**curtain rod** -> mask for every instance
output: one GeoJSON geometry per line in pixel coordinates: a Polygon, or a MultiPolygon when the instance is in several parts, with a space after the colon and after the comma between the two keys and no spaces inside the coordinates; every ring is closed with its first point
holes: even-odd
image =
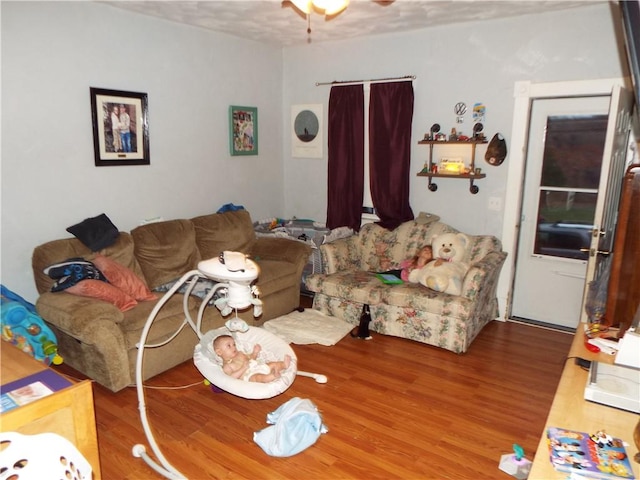
{"type": "Polygon", "coordinates": [[[411,80],[416,79],[416,75],[406,75],[408,76],[398,77],[380,78],[376,79],[362,80],[339,81],[325,82],[316,82],[315,84],[316,86],[327,85],[351,84],[355,84],[367,82],[397,81],[406,80],[411,80]]]}

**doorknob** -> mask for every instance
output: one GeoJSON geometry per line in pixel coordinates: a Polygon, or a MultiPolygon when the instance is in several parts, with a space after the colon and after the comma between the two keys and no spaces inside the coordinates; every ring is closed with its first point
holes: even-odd
{"type": "Polygon", "coordinates": [[[580,252],[589,252],[590,257],[591,256],[595,256],[597,254],[607,256],[611,254],[613,252],[609,251],[604,251],[593,249],[586,248],[582,248],[581,247],[580,252]]]}

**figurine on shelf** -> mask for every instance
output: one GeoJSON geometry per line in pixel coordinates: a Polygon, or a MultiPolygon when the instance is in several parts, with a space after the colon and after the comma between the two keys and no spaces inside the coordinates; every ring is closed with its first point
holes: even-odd
{"type": "Polygon", "coordinates": [[[449,141],[457,141],[457,132],[455,127],[454,126],[451,130],[450,136],[449,137],[449,141]]]}
{"type": "Polygon", "coordinates": [[[434,123],[431,127],[430,130],[428,140],[432,140],[430,141],[436,140],[436,136],[440,131],[441,127],[438,123],[434,123]]]}
{"type": "Polygon", "coordinates": [[[482,132],[484,127],[482,123],[479,122],[473,125],[473,139],[477,141],[485,141],[486,139],[485,135],[482,132]]]}

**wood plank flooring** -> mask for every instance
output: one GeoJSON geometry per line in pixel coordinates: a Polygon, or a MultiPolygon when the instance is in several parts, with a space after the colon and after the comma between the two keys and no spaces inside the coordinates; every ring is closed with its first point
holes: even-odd
{"type": "MultiPolygon", "coordinates": [[[[533,457],[563,368],[572,338],[569,334],[514,323],[492,322],[481,332],[466,354],[460,355],[412,341],[376,334],[370,342],[347,337],[331,348],[318,345],[294,346],[301,370],[327,374],[329,382],[323,385],[299,376],[288,391],[270,400],[247,400],[225,393],[215,393],[201,382],[202,378],[190,361],[146,382],[150,387],[196,385],[185,389],[146,389],[147,414],[160,449],[169,462],[190,479],[506,479],[513,478],[498,469],[500,455],[511,452],[513,443],[521,444],[528,459],[533,457]],[[293,397],[310,398],[318,407],[329,430],[317,443],[296,456],[281,459],[267,455],[253,441],[253,433],[266,427],[266,415],[293,397]]],[[[94,383],[97,424],[103,478],[126,480],[163,478],[131,453],[134,444],[141,443],[151,452],[140,421],[135,387],[115,394],[94,383]]]]}

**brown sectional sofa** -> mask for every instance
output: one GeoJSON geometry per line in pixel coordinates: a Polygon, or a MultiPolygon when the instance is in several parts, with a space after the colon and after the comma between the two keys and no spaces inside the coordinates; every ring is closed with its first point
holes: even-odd
{"type": "MultiPolygon", "coordinates": [[[[100,253],[131,269],[153,289],[178,278],[197,267],[199,261],[217,256],[223,250],[240,251],[249,255],[261,267],[257,284],[263,304],[263,315],[255,320],[252,308],[238,314],[251,325],[260,325],[265,321],[293,311],[299,306],[300,282],[302,272],[311,250],[307,244],[282,238],[257,238],[248,211],[240,210],[188,219],[169,220],[137,227],[129,233],[121,232],[114,244],[98,252],[93,252],[75,238],[55,240],[36,247],[33,253],[32,264],[37,289],[40,295],[36,302],[37,311],[52,328],[57,336],[60,353],[68,364],[114,392],[134,383],[138,342],[147,319],[155,305],[155,301],[139,302],[133,309],[123,312],[110,303],[64,292],[50,292],[53,280],[42,271],[50,265],[78,256],[91,261],[96,253],[100,253]]],[[[147,349],[144,357],[143,378],[147,379],[191,358],[198,338],[189,326],[185,326],[175,338],[165,345],[147,349]]],[[[184,321],[183,296],[176,293],[159,312],[150,330],[147,345],[161,343],[171,337],[184,321]]],[[[203,319],[202,332],[221,326],[226,320],[215,307],[207,307],[203,319]]],[[[195,320],[200,302],[199,298],[189,297],[190,316],[195,320]]]]}

